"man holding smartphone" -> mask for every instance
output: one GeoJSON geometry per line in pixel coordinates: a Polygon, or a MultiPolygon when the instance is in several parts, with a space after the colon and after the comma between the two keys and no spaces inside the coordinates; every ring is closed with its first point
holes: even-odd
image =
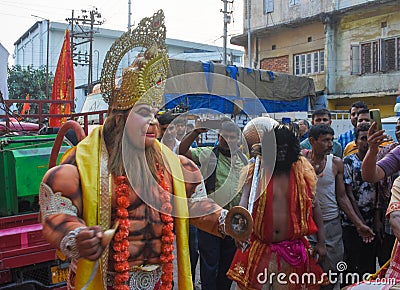
{"type": "MultiPolygon", "coordinates": [[[[380,130],[381,128],[380,115],[376,114],[377,110],[377,109],[372,110],[366,109],[360,109],[358,112],[356,121],[357,127],[362,124],[370,124],[374,121],[375,121],[377,125],[380,124],[380,130]],[[374,120],[370,117],[374,115],[374,120]]],[[[352,142],[348,143],[346,147],[343,152],[343,157],[345,157],[358,152],[358,149],[356,144],[354,140],[352,142]]],[[[379,145],[380,149],[394,142],[390,141],[392,140],[388,140],[379,145]]]]}
{"type": "MultiPolygon", "coordinates": [[[[197,165],[201,166],[201,171],[205,180],[206,187],[208,196],[227,210],[239,204],[242,195],[238,193],[239,185],[239,178],[241,170],[247,163],[247,159],[244,154],[240,151],[239,144],[241,130],[231,120],[222,122],[218,137],[218,145],[214,147],[207,147],[189,148],[193,142],[200,134],[208,131],[203,124],[196,123],[195,129],[184,137],[181,142],[179,149],[179,154],[183,155],[194,161],[197,165]]],[[[198,230],[198,241],[200,256],[200,270],[201,284],[203,289],[212,290],[229,290],[233,282],[227,278],[226,274],[230,266],[236,250],[236,246],[234,240],[228,236],[224,238],[216,238],[203,231],[198,230]]]]}

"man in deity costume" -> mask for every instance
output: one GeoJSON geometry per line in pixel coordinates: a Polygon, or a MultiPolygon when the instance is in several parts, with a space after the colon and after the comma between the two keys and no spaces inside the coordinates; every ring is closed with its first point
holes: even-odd
{"type": "Polygon", "coordinates": [[[188,221],[200,228],[221,237],[225,234],[224,221],[226,212],[208,198],[191,202],[187,199],[202,178],[196,165],[186,158],[172,153],[168,148],[157,141],[158,125],[155,116],[156,108],[160,108],[169,61],[166,53],[164,16],[161,10],[149,18],[143,19],[135,30],[125,32],[113,45],[105,58],[101,80],[101,89],[109,107],[106,121],[64,156],[62,164],[51,169],[44,175],[39,194],[44,237],[65,257],[71,259],[68,281],[68,289],[172,289],[174,229],[176,233],[177,257],[178,270],[176,272],[179,289],[193,289],[190,268],[188,245],[188,221]],[[131,66],[124,70],[121,85],[115,88],[115,73],[124,54],[135,47],[144,47],[144,54],[138,56],[131,66]]]}
{"type": "MultiPolygon", "coordinates": [[[[288,127],[281,125],[275,125],[273,129],[264,131],[262,139],[260,172],[258,176],[259,180],[254,200],[251,193],[253,174],[247,175],[240,204],[245,207],[254,202],[252,213],[254,223],[253,232],[250,239],[250,247],[244,251],[238,249],[227,274],[229,278],[237,282],[240,289],[319,289],[319,284],[326,283],[326,278],[313,255],[311,247],[306,238],[309,234],[318,233],[318,242],[314,252],[322,259],[326,253],[324,230],[319,205],[315,200],[316,175],[310,163],[300,155],[300,147],[298,139],[288,127]],[[270,159],[276,151],[276,160],[274,169],[270,159]],[[314,276],[309,281],[304,274],[314,276]]],[[[254,171],[255,163],[251,163],[249,173],[254,171]]]]}

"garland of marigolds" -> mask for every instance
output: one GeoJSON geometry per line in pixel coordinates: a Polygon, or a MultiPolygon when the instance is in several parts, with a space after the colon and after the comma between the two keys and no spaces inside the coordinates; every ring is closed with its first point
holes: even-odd
{"type": "MultiPolygon", "coordinates": [[[[119,176],[115,178],[117,201],[117,220],[119,224],[118,230],[114,237],[114,243],[113,248],[115,252],[113,256],[114,262],[114,269],[116,273],[114,280],[114,289],[119,290],[129,290],[129,286],[125,284],[129,278],[129,266],[128,259],[130,255],[128,250],[129,244],[128,238],[129,234],[129,227],[130,223],[128,218],[129,194],[130,193],[128,179],[124,176],[119,176]]],[[[174,257],[172,253],[174,249],[173,242],[174,242],[172,209],[171,198],[169,191],[170,187],[165,180],[164,172],[159,163],[156,163],[157,172],[160,188],[161,186],[160,198],[162,203],[161,212],[161,219],[164,224],[162,228],[162,242],[160,259],[162,266],[162,273],[160,290],[168,290],[172,289],[173,273],[173,262],[174,257]]]]}

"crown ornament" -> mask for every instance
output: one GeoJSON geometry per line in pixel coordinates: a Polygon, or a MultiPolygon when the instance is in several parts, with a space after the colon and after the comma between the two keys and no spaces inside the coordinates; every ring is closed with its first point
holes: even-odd
{"type": "Polygon", "coordinates": [[[143,18],[135,29],[126,32],[115,41],[107,53],[103,66],[100,80],[103,97],[111,109],[126,110],[132,108],[136,103],[147,104],[157,108],[162,106],[163,100],[164,88],[169,64],[165,41],[166,35],[166,30],[163,11],[160,10],[151,17],[143,18]],[[137,47],[142,48],[145,52],[139,53],[131,65],[122,71],[122,77],[116,86],[115,84],[116,74],[119,64],[127,52],[137,47]]]}

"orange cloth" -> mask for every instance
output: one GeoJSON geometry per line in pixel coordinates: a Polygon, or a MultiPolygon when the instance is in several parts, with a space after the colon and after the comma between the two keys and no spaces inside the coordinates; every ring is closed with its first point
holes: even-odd
{"type": "MultiPolygon", "coordinates": [[[[30,110],[30,103],[24,103],[23,107],[21,111],[20,115],[23,115],[30,110]]],[[[26,95],[26,100],[29,100],[29,94],[26,95]]]]}
{"type": "MultiPolygon", "coordinates": [[[[64,42],[60,53],[54,79],[52,91],[52,100],[74,100],[74,73],[72,56],[71,52],[70,37],[70,33],[66,29],[64,42]]],[[[70,104],[51,104],[50,109],[50,114],[64,114],[66,115],[71,114],[71,109],[70,104]]],[[[50,118],[49,123],[51,127],[60,127],[66,120],[66,118],[55,117],[57,118],[50,118]]]]}

